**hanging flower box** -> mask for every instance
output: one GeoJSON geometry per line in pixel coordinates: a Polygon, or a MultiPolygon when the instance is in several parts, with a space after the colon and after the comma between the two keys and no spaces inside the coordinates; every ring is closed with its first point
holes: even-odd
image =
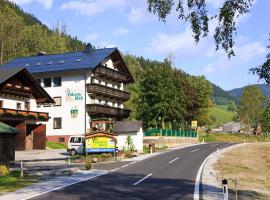
{"type": "Polygon", "coordinates": [[[33,112],[28,112],[29,117],[37,117],[39,115],[37,113],[33,112]]]}
{"type": "Polygon", "coordinates": [[[20,115],[26,117],[28,116],[28,113],[25,111],[19,111],[17,112],[19,116],[20,115]]]}
{"type": "Polygon", "coordinates": [[[13,116],[17,115],[17,112],[14,110],[9,110],[7,109],[5,113],[5,114],[9,115],[13,115],[13,116]]]}

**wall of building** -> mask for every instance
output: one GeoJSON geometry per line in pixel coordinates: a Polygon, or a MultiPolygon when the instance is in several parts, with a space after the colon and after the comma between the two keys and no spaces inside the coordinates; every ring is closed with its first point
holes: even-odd
{"type": "Polygon", "coordinates": [[[7,96],[0,94],[0,101],[3,101],[3,108],[16,109],[17,109],[17,103],[20,103],[21,105],[21,110],[25,110],[25,102],[30,102],[30,110],[33,111],[37,111],[37,107],[35,99],[25,98],[19,98],[12,95],[7,96]]]}
{"type": "Polygon", "coordinates": [[[127,148],[127,142],[126,144],[128,136],[131,136],[131,138],[135,147],[135,148],[139,153],[142,152],[143,152],[143,131],[141,127],[139,131],[135,133],[136,132],[131,133],[121,134],[117,136],[117,147],[121,150],[123,150],[123,148],[127,148]]]}
{"type": "Polygon", "coordinates": [[[64,138],[64,142],[66,142],[66,135],[85,135],[85,115],[86,117],[86,130],[90,128],[89,121],[89,117],[85,109],[85,97],[88,104],[91,101],[87,93],[85,96],[85,74],[86,76],[86,83],[90,83],[90,72],[78,71],[79,72],[74,71],[74,72],[49,73],[36,75],[34,73],[34,77],[41,80],[41,84],[48,93],[52,98],[57,97],[61,97],[61,106],[51,105],[42,105],[36,110],[43,112],[48,112],[50,117],[49,121],[45,122],[46,126],[46,130],[48,141],[61,142],[59,141],[55,141],[55,136],[58,136],[58,138],[64,138]],[[53,126],[54,118],[61,118],[62,120],[61,128],[57,129],[53,126]],[[57,87],[53,86],[53,77],[61,77],[62,81],[61,86],[57,87]],[[52,87],[44,87],[44,78],[52,78],[52,87]],[[52,137],[50,140],[50,135],[52,137]]]}

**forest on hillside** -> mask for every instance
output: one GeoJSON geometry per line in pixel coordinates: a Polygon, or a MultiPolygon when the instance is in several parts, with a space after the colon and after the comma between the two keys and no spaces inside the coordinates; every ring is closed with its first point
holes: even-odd
{"type": "Polygon", "coordinates": [[[40,22],[36,17],[27,13],[22,10],[15,4],[11,2],[4,0],[0,0],[0,65],[16,57],[31,56],[43,51],[49,54],[56,53],[60,53],[70,51],[82,50],[84,47],[86,45],[75,37],[72,37],[66,33],[66,25],[62,22],[57,21],[54,28],[50,29],[45,25],[40,22]]]}
{"type": "MultiPolygon", "coordinates": [[[[160,62],[146,59],[129,55],[123,55],[125,61],[135,80],[135,84],[127,86],[126,90],[131,92],[131,99],[126,103],[126,107],[132,110],[130,118],[143,120],[146,127],[159,128],[170,128],[189,127],[192,120],[197,120],[199,125],[208,125],[213,123],[214,119],[209,114],[209,108],[212,104],[212,84],[202,76],[192,76],[178,69],[174,68],[168,58],[160,62]]],[[[64,23],[57,23],[55,27],[50,29],[39,21],[36,17],[23,11],[15,4],[5,0],[0,0],[0,64],[5,63],[11,59],[18,57],[30,56],[35,55],[40,52],[45,52],[48,54],[59,53],[71,51],[78,51],[84,49],[86,44],[74,37],[72,37],[66,33],[66,27],[64,23]]]]}

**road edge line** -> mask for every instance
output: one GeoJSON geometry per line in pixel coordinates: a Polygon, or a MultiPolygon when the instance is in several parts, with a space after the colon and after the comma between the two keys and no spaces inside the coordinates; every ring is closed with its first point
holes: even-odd
{"type": "MultiPolygon", "coordinates": [[[[200,200],[200,180],[202,175],[202,171],[205,165],[209,158],[215,154],[217,154],[217,152],[215,151],[212,153],[207,157],[205,159],[201,165],[197,173],[195,182],[194,187],[194,192],[193,199],[196,200],[200,200]]],[[[231,143],[229,143],[229,145],[222,148],[219,150],[223,150],[222,151],[228,148],[232,147],[231,143]]]]}
{"type": "Polygon", "coordinates": [[[95,175],[91,177],[71,183],[67,184],[63,186],[58,187],[44,192],[38,193],[40,194],[32,195],[32,196],[21,199],[22,200],[27,200],[38,196],[43,195],[50,192],[64,188],[69,186],[72,185],[82,182],[98,177],[104,175],[108,173],[109,172],[103,172],[105,173],[95,175]]]}

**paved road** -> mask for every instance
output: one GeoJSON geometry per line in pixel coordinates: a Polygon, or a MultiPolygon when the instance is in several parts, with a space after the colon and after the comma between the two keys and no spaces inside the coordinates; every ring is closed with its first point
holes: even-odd
{"type": "Polygon", "coordinates": [[[206,157],[218,148],[223,148],[232,144],[227,143],[214,143],[210,144],[203,144],[167,152],[138,162],[132,162],[116,168],[109,173],[99,177],[83,182],[33,198],[32,200],[45,200],[49,199],[58,200],[77,200],[96,199],[100,200],[107,199],[113,200],[124,199],[132,200],[139,199],[150,199],[157,200],[164,199],[168,200],[173,199],[193,199],[194,185],[197,173],[200,166],[206,157]]]}

